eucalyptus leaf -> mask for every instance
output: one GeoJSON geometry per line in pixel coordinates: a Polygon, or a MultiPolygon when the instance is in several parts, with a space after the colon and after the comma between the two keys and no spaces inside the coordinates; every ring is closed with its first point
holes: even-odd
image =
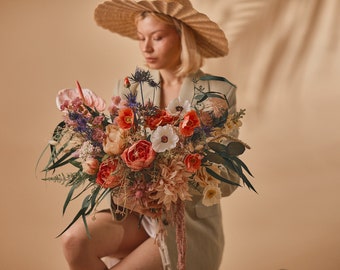
{"type": "Polygon", "coordinates": [[[37,163],[36,161],[35,171],[37,174],[38,167],[41,160],[43,156],[49,147],[49,145],[46,145],[42,152],[38,158],[37,163]]]}
{"type": "Polygon", "coordinates": [[[226,146],[226,150],[228,154],[228,155],[233,156],[238,156],[244,153],[244,152],[246,148],[245,148],[244,144],[243,144],[239,142],[231,141],[233,142],[229,142],[226,146]]]}
{"type": "Polygon", "coordinates": [[[237,172],[237,170],[235,166],[238,166],[228,157],[226,158],[224,158],[224,162],[223,166],[224,165],[226,169],[229,169],[235,172],[237,172]]]}
{"type": "Polygon", "coordinates": [[[68,158],[77,150],[75,149],[71,149],[70,151],[66,153],[60,158],[56,161],[50,166],[44,169],[44,171],[52,170],[56,168],[64,165],[68,163],[73,160],[77,160],[76,159],[75,157],[71,157],[68,161],[67,159],[68,158]],[[63,161],[67,160],[66,162],[63,161]]]}
{"type": "Polygon", "coordinates": [[[254,187],[253,187],[251,183],[243,172],[242,166],[234,162],[235,166],[235,171],[240,177],[245,185],[250,189],[257,193],[257,192],[254,187]]]}
{"type": "Polygon", "coordinates": [[[72,161],[76,159],[76,157],[75,159],[74,157],[69,159],[62,161],[64,162],[59,162],[59,159],[58,162],[53,165],[52,165],[46,169],[44,170],[47,171],[53,170],[59,167],[61,167],[67,164],[72,162],[72,161]]]}
{"type": "Polygon", "coordinates": [[[85,215],[85,213],[86,209],[82,208],[81,208],[75,216],[71,222],[57,237],[59,237],[69,229],[80,217],[85,215]]]}
{"type": "Polygon", "coordinates": [[[69,229],[80,217],[83,217],[84,224],[87,232],[87,235],[90,236],[88,229],[86,220],[85,218],[86,214],[85,214],[89,206],[90,202],[89,198],[90,198],[91,195],[89,195],[84,198],[81,209],[80,209],[71,222],[57,237],[59,237],[69,229]]]}
{"type": "MultiPolygon", "coordinates": [[[[89,183],[74,197],[71,199],[73,200],[77,199],[79,197],[86,191],[94,185],[91,181],[90,183],[89,183]]],[[[85,177],[79,177],[81,181],[74,184],[75,185],[79,186],[79,185],[83,180],[87,180],[87,178],[85,177]]]]}
{"type": "Polygon", "coordinates": [[[218,154],[212,152],[208,152],[205,157],[206,157],[207,160],[214,163],[219,164],[225,164],[225,159],[218,154]]]}
{"type": "Polygon", "coordinates": [[[104,189],[102,193],[100,194],[98,199],[97,202],[98,203],[100,203],[107,195],[108,194],[113,190],[111,189],[104,189]]]}
{"type": "Polygon", "coordinates": [[[211,169],[207,167],[206,166],[206,171],[212,176],[217,179],[223,182],[233,185],[240,186],[239,184],[223,177],[215,172],[211,169]]]}
{"type": "Polygon", "coordinates": [[[64,215],[68,206],[70,201],[71,201],[73,194],[76,188],[76,187],[74,184],[70,189],[64,203],[63,210],[63,215],[64,215]]]}
{"type": "Polygon", "coordinates": [[[79,169],[83,169],[82,168],[81,162],[75,161],[76,160],[71,160],[68,162],[79,169]]]}
{"type": "Polygon", "coordinates": [[[257,192],[251,183],[246,176],[242,173],[240,176],[246,186],[250,189],[257,193],[257,192]]]}
{"type": "Polygon", "coordinates": [[[218,153],[225,158],[227,158],[231,156],[237,156],[243,154],[245,150],[245,147],[242,143],[238,142],[232,141],[227,144],[227,145],[215,142],[209,142],[208,145],[211,149],[218,153]]]}
{"type": "Polygon", "coordinates": [[[207,145],[214,151],[218,153],[227,153],[227,149],[225,145],[217,142],[208,142],[208,144],[207,145]]]}
{"type": "Polygon", "coordinates": [[[84,213],[82,216],[81,214],[83,222],[85,227],[86,233],[89,239],[91,239],[91,237],[88,226],[86,218],[86,216],[84,213]]]}
{"type": "Polygon", "coordinates": [[[253,177],[252,173],[250,171],[244,162],[240,159],[236,157],[231,158],[238,164],[239,164],[239,166],[243,167],[249,175],[253,177]]]}
{"type": "Polygon", "coordinates": [[[90,199],[91,199],[90,202],[91,207],[87,210],[86,215],[90,214],[96,205],[96,200],[99,193],[101,189],[101,186],[98,185],[92,193],[90,199]]]}

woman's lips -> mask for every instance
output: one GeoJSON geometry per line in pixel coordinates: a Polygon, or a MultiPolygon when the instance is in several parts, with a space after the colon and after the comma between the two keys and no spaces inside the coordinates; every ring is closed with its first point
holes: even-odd
{"type": "Polygon", "coordinates": [[[157,60],[157,58],[149,57],[147,57],[145,58],[147,63],[155,63],[157,60]]]}

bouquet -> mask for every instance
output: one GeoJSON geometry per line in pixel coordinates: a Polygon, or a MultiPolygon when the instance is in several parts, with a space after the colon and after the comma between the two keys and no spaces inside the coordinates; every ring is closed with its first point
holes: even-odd
{"type": "Polygon", "coordinates": [[[175,225],[179,254],[179,264],[183,264],[185,252],[184,203],[192,198],[193,194],[202,194],[202,204],[209,206],[219,202],[221,195],[220,184],[225,183],[232,185],[241,185],[227,178],[229,170],[240,177],[245,185],[255,191],[246,174],[251,176],[251,172],[238,156],[244,152],[248,145],[236,138],[245,110],[241,110],[231,115],[228,114],[229,102],[221,92],[206,91],[198,82],[206,80],[226,80],[221,77],[205,76],[194,82],[195,94],[192,101],[175,99],[164,109],[154,105],[153,100],[145,100],[143,89],[145,84],[157,91],[160,85],[153,80],[149,71],[138,69],[134,73],[124,79],[124,86],[128,93],[123,97],[116,96],[112,98],[112,103],[108,108],[108,113],[104,113],[106,105],[104,101],[89,89],[82,89],[77,81],[77,89],[65,89],[58,92],[57,99],[57,107],[63,114],[63,121],[58,124],[49,143],[44,152],[49,149],[50,154],[47,164],[43,170],[44,174],[43,180],[59,182],[70,188],[63,209],[63,214],[71,201],[85,193],[82,205],[72,221],[61,234],[81,217],[89,234],[85,216],[95,211],[97,205],[109,194],[119,206],[117,211],[134,211],[151,216],[158,221],[160,238],[167,231],[162,221],[166,220],[175,225]],[[141,98],[141,103],[137,99],[137,92],[141,98]]]}

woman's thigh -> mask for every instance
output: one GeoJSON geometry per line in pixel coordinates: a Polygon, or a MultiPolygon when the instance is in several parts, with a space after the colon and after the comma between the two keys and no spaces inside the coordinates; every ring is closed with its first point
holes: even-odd
{"type": "Polygon", "coordinates": [[[95,214],[95,217],[89,216],[87,220],[90,235],[90,239],[87,235],[85,227],[82,220],[78,220],[65,234],[65,238],[73,239],[77,242],[77,238],[81,239],[78,243],[81,245],[98,258],[108,256],[113,256],[117,258],[123,258],[134,250],[149,237],[144,230],[138,223],[140,218],[134,214],[129,214],[125,220],[120,222],[115,222],[112,218],[110,211],[103,211],[95,214]]]}

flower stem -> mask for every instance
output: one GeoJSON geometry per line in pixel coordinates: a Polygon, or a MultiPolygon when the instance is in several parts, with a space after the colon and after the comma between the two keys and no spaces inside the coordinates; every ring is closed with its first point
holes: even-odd
{"type": "Polygon", "coordinates": [[[140,89],[142,102],[143,108],[145,106],[144,101],[143,90],[142,86],[142,82],[140,82],[140,89]]]}

